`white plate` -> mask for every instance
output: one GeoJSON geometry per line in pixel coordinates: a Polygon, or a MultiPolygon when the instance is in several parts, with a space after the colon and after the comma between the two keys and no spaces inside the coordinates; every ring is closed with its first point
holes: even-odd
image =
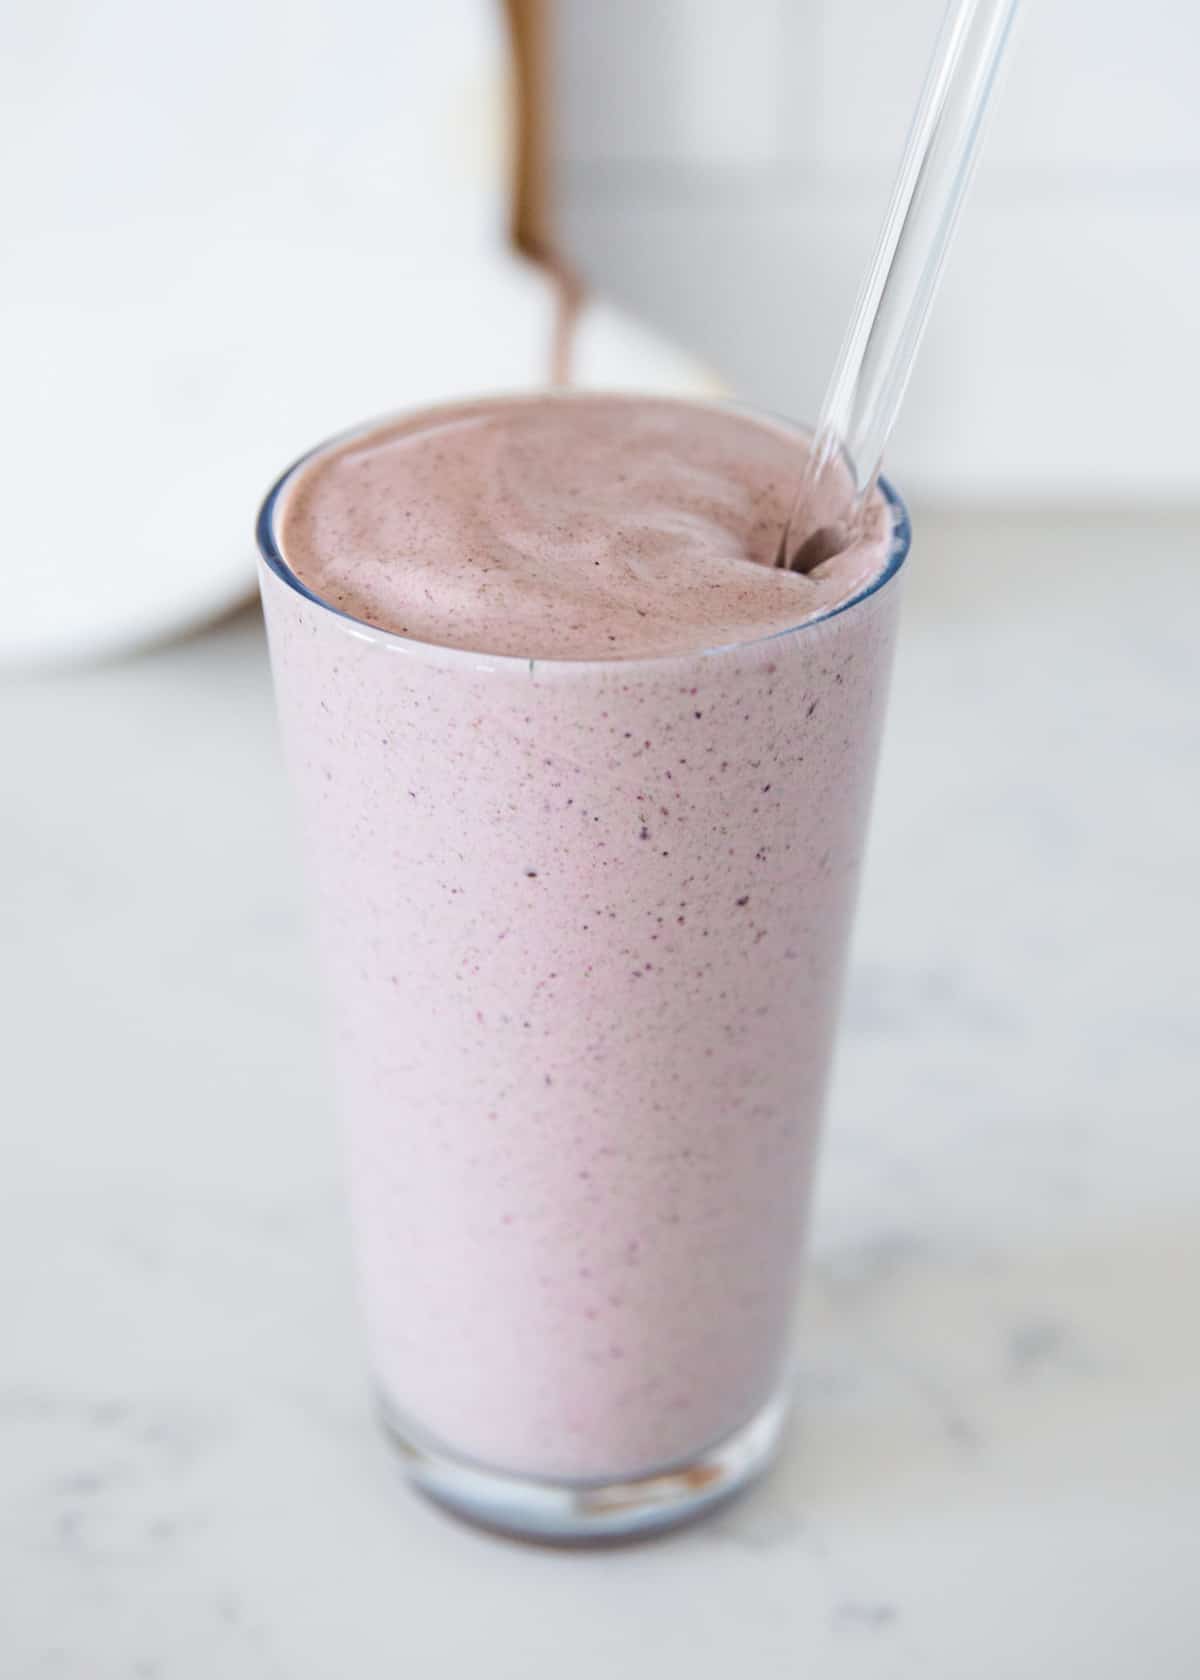
{"type": "MultiPolygon", "coordinates": [[[[259,499],[288,460],[327,435],[383,412],[452,395],[538,384],[549,374],[555,303],[548,279],[506,251],[505,45],[493,0],[374,1],[211,0],[201,15],[148,0],[117,0],[92,10],[19,0],[9,9],[0,78],[0,150],[5,208],[0,228],[0,461],[4,462],[1,663],[24,664],[106,655],[194,626],[239,601],[252,589],[252,526],[259,499]]],[[[624,333],[611,313],[588,311],[581,340],[585,382],[656,382],[649,339],[624,333]]]]}

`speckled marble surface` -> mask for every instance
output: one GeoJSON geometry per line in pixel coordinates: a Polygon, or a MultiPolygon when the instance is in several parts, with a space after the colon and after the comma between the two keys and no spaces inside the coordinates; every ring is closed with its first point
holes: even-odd
{"type": "Polygon", "coordinates": [[[762,1488],[703,1527],[633,1550],[563,1556],[487,1539],[434,1514],[407,1493],[368,1416],[315,997],[259,623],[247,616],[194,641],[106,669],[9,686],[0,706],[4,1155],[0,1188],[0,1544],[2,1680],[323,1680],[332,1675],[671,1675],[1004,1677],[1070,1674],[1188,1680],[1200,1669],[1194,1557],[1200,1510],[1200,1350],[1194,1302],[1200,1247],[1197,840],[1200,710],[1194,646],[1200,594],[1194,523],[919,516],[918,529],[805,1297],[800,1402],[783,1463],[762,1488]]]}

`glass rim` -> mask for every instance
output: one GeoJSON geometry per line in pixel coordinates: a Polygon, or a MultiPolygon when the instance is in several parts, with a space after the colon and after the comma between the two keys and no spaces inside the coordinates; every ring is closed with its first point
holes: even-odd
{"type": "Polygon", "coordinates": [[[891,482],[880,473],[876,484],[892,515],[891,548],[882,569],[851,596],[791,625],[747,638],[691,650],[625,657],[527,656],[461,648],[402,634],[373,624],[339,608],[308,587],[286,561],[276,533],[276,519],[281,500],[300,471],[320,456],[419,414],[480,403],[569,402],[599,398],[670,403],[685,408],[735,414],[800,438],[811,437],[811,428],[743,402],[717,398],[694,398],[663,393],[600,389],[577,390],[535,389],[452,398],[389,412],[324,439],[293,461],[272,484],[259,510],[254,530],[260,561],[276,578],[306,601],[339,620],[346,633],[412,657],[482,668],[575,672],[665,665],[675,661],[712,657],[772,645],[826,623],[870,599],[898,575],[911,549],[912,528],[907,506],[891,482]]]}

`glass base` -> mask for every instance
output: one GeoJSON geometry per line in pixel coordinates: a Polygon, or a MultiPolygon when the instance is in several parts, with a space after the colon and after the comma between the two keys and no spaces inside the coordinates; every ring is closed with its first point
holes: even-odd
{"type": "Polygon", "coordinates": [[[738,1493],[767,1468],[776,1451],[787,1409],[786,1397],[777,1394],[747,1424],[688,1461],[656,1473],[621,1481],[556,1481],[495,1471],[428,1442],[384,1402],[380,1403],[385,1432],[402,1457],[409,1480],[422,1492],[452,1512],[486,1528],[537,1541],[567,1543],[635,1538],[686,1523],[738,1493]]]}

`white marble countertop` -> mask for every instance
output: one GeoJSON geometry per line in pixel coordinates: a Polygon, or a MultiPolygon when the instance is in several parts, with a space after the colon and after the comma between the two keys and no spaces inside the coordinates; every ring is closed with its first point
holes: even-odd
{"type": "Polygon", "coordinates": [[[486,1538],[436,1514],[407,1492],[367,1410],[311,969],[259,626],[252,614],[137,661],[10,686],[2,703],[3,1059],[0,1412],[0,1675],[5,1680],[363,1680],[378,1676],[719,1676],[990,1680],[1056,1675],[1192,1680],[1200,1670],[1200,1361],[1196,1284],[1200,1259],[1200,920],[1197,909],[1200,570],[1194,520],[1099,522],[967,516],[920,522],[806,1294],[797,1420],[777,1474],[708,1524],[636,1549],[562,1555],[486,1538]]]}

